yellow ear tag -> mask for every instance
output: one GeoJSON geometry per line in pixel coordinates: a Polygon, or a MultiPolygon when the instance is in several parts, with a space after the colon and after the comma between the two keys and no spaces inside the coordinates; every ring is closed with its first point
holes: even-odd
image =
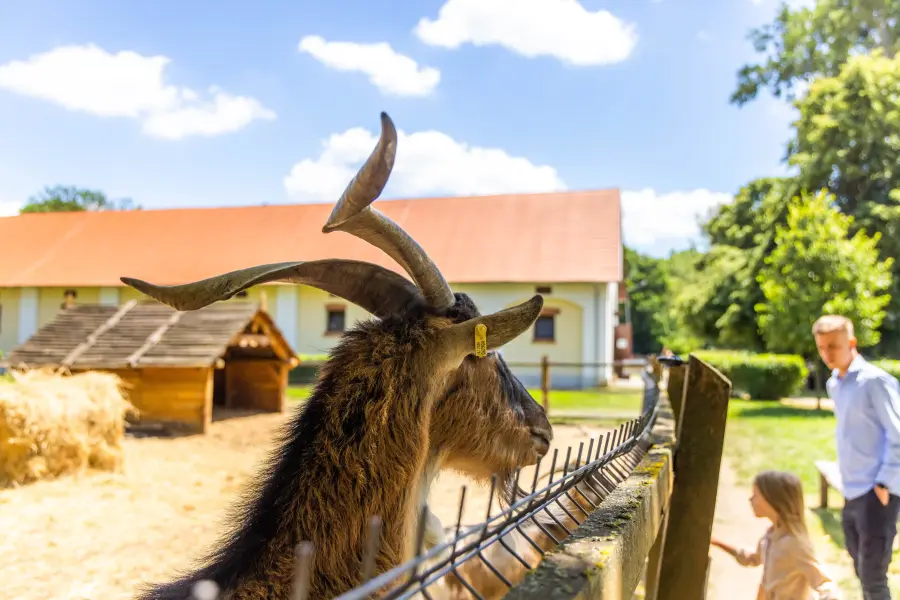
{"type": "Polygon", "coordinates": [[[478,357],[484,357],[487,353],[487,344],[486,335],[487,327],[483,324],[477,324],[475,327],[475,355],[478,357]]]}

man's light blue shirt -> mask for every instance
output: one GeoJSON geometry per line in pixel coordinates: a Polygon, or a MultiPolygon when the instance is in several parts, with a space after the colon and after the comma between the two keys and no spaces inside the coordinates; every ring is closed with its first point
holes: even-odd
{"type": "Polygon", "coordinates": [[[843,483],[843,494],[848,500],[863,496],[878,483],[887,486],[892,494],[900,494],[900,385],[896,378],[857,355],[852,362],[845,377],[841,378],[837,370],[833,372],[826,385],[829,396],[834,400],[836,420],[836,436],[838,463],[843,483]]]}

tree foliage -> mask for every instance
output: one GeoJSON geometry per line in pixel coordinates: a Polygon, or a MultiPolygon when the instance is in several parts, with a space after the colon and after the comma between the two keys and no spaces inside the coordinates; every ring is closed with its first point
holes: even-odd
{"type": "Polygon", "coordinates": [[[790,204],[786,224],[777,226],[774,247],[758,277],[765,300],[757,305],[760,329],[769,350],[814,356],[815,348],[810,329],[815,319],[825,313],[840,314],[853,320],[860,345],[871,346],[879,342],[879,331],[890,296],[892,257],[879,261],[877,245],[882,236],[876,233],[870,237],[862,230],[850,235],[853,218],[843,214],[836,208],[833,196],[823,190],[815,195],[804,193],[790,204]]]}
{"type": "Polygon", "coordinates": [[[710,244],[710,251],[696,262],[696,267],[701,275],[692,289],[681,298],[680,305],[687,327],[697,335],[717,346],[760,351],[766,347],[758,326],[758,316],[753,307],[764,299],[757,279],[765,256],[771,249],[776,225],[785,221],[787,203],[795,187],[794,182],[786,178],[765,178],[749,182],[739,190],[732,203],[722,205],[702,228],[710,244]]]}
{"type": "Polygon", "coordinates": [[[662,260],[641,254],[633,249],[625,248],[625,263],[626,285],[631,306],[630,311],[634,352],[638,354],[658,353],[661,349],[665,328],[664,317],[668,292],[668,284],[662,260]]]}
{"type": "Polygon", "coordinates": [[[134,205],[131,199],[127,198],[111,200],[102,192],[94,190],[59,185],[54,187],[46,187],[42,192],[31,197],[21,210],[19,214],[46,212],[70,212],[96,210],[120,210],[141,209],[134,205]]]}
{"type": "MultiPolygon", "coordinates": [[[[883,264],[891,266],[890,288],[879,294],[878,303],[890,297],[890,305],[867,323],[873,327],[872,334],[865,333],[866,341],[879,340],[876,353],[900,356],[900,264],[885,259],[900,253],[900,127],[900,0],[818,0],[812,8],[792,9],[783,4],[773,22],[751,32],[750,37],[762,59],[739,70],[738,87],[731,99],[738,106],[750,101],[764,89],[793,103],[800,113],[787,146],[786,161],[798,169],[797,176],[753,180],[739,189],[733,203],[721,206],[702,227],[711,248],[695,263],[700,277],[678,297],[678,307],[686,329],[713,347],[781,351],[793,343],[774,333],[780,316],[789,321],[791,312],[780,315],[773,304],[780,290],[797,302],[808,293],[817,313],[823,311],[824,294],[835,292],[835,306],[850,301],[817,279],[832,276],[818,270],[804,278],[791,279],[771,266],[771,254],[777,250],[785,257],[812,260],[799,250],[796,257],[786,251],[784,243],[791,211],[823,189],[837,214],[846,218],[843,242],[862,244],[855,236],[867,232],[879,243],[872,246],[883,264]],[[799,287],[781,289],[789,282],[799,287]]],[[[818,240],[809,232],[796,244],[813,249],[842,243],[841,238],[818,240]]],[[[807,326],[803,324],[795,344],[811,342],[807,326]]],[[[836,266],[820,260],[817,270],[836,266]]],[[[828,227],[815,230],[824,235],[828,227]]]]}
{"type": "Polygon", "coordinates": [[[699,254],[693,250],[674,253],[666,260],[645,255],[626,247],[625,263],[627,288],[631,307],[631,320],[633,328],[633,347],[636,354],[657,354],[665,345],[677,353],[686,353],[703,342],[690,332],[684,322],[677,303],[678,299],[685,289],[690,289],[696,274],[694,266],[699,254]]]}
{"type": "Polygon", "coordinates": [[[738,85],[730,100],[740,106],[756,98],[760,91],[767,88],[776,96],[793,100],[797,95],[798,88],[820,76],[833,76],[839,73],[845,62],[853,55],[865,54],[879,48],[889,57],[894,57],[900,48],[900,0],[818,0],[812,8],[793,9],[783,2],[774,21],[751,31],[749,37],[758,53],[765,55],[765,59],[757,63],[744,66],[738,71],[738,85]]]}
{"type": "MultiPolygon", "coordinates": [[[[796,103],[801,115],[796,124],[796,136],[788,145],[790,163],[799,167],[798,184],[805,189],[826,189],[832,194],[836,207],[853,218],[850,235],[860,229],[881,234],[880,257],[894,257],[900,255],[900,116],[900,55],[889,60],[878,50],[869,55],[856,56],[848,60],[836,76],[819,78],[810,87],[808,95],[796,103]]],[[[882,328],[882,341],[877,348],[877,352],[897,355],[900,351],[900,264],[895,262],[891,305],[882,328]]]]}

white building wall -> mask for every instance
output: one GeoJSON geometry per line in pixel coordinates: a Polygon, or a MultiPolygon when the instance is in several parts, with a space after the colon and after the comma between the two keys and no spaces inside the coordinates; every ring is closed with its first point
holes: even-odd
{"type": "MultiPolygon", "coordinates": [[[[535,341],[533,327],[502,348],[502,354],[526,385],[535,386],[540,384],[540,363],[542,355],[547,355],[551,362],[569,363],[573,366],[551,368],[552,385],[557,388],[576,388],[603,385],[611,380],[615,316],[618,293],[616,284],[573,284],[551,284],[552,292],[544,295],[544,307],[560,311],[555,319],[556,338],[553,342],[535,341]]],[[[326,331],[327,311],[337,305],[344,305],[346,309],[345,327],[352,327],[357,320],[372,317],[365,310],[312,287],[293,285],[271,285],[250,288],[247,297],[228,301],[258,301],[261,290],[265,287],[269,311],[288,341],[297,353],[318,355],[328,351],[341,337],[326,331]]],[[[47,321],[58,312],[61,291],[23,288],[18,295],[15,338],[20,344],[37,331],[44,313],[47,321]]],[[[536,288],[547,284],[530,283],[452,284],[453,290],[470,294],[484,315],[530,299],[536,292],[536,288]]],[[[79,301],[119,304],[140,296],[128,288],[79,289],[79,301]]]]}
{"type": "Polygon", "coordinates": [[[18,318],[18,334],[17,343],[23,343],[31,337],[38,330],[38,316],[39,312],[38,289],[33,287],[28,288],[21,288],[19,295],[18,318]]]}
{"type": "Polygon", "coordinates": [[[105,305],[116,306],[120,304],[119,299],[119,288],[113,287],[104,287],[99,289],[99,304],[105,305]]]}
{"type": "MultiPolygon", "coordinates": [[[[514,363],[539,363],[542,355],[548,355],[549,361],[581,365],[551,368],[551,384],[557,388],[576,388],[606,385],[612,378],[612,364],[599,367],[598,363],[611,363],[613,354],[613,337],[616,303],[609,304],[608,297],[617,298],[617,288],[612,284],[553,284],[551,294],[544,294],[544,308],[558,308],[555,343],[533,342],[533,328],[505,346],[502,353],[507,362],[513,363],[512,370],[529,386],[540,385],[540,367],[519,366],[514,363]],[[578,318],[567,318],[574,313],[578,318]]],[[[453,284],[454,291],[469,293],[484,315],[529,299],[541,283],[498,283],[494,284],[453,284]]]]}
{"type": "Polygon", "coordinates": [[[298,286],[292,285],[281,285],[273,288],[276,298],[274,309],[272,316],[290,346],[296,350],[298,347],[298,338],[299,330],[297,317],[299,313],[299,291],[298,286]]]}
{"type": "MultiPolygon", "coordinates": [[[[580,388],[606,384],[611,376],[612,368],[596,364],[612,361],[613,321],[609,316],[616,306],[606,301],[610,293],[615,297],[616,291],[602,284],[553,284],[551,294],[544,294],[544,307],[559,310],[555,320],[555,342],[535,341],[533,327],[503,347],[502,353],[514,372],[529,386],[540,385],[540,358],[546,354],[551,362],[570,364],[551,369],[552,385],[557,388],[580,388]]],[[[274,312],[276,321],[299,354],[319,356],[339,342],[340,336],[326,331],[327,313],[336,307],[345,306],[345,327],[350,328],[359,320],[372,317],[369,313],[350,303],[314,288],[303,286],[278,286],[278,299],[274,312]],[[296,289],[296,298],[289,295],[291,289],[296,289]],[[291,323],[290,313],[295,315],[295,323],[291,323]],[[290,338],[292,331],[296,340],[290,338]]],[[[455,291],[467,293],[472,297],[482,314],[498,311],[531,298],[542,283],[496,283],[492,284],[451,284],[455,291]]]]}

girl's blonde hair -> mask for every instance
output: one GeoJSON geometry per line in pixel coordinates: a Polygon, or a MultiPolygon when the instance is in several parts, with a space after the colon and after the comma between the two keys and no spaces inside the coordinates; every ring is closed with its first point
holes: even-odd
{"type": "Polygon", "coordinates": [[[805,505],[802,484],[797,476],[789,472],[769,470],[760,473],[754,478],[754,483],[762,496],[769,504],[778,516],[780,525],[804,542],[809,542],[808,532],[805,519],[805,505]]]}

